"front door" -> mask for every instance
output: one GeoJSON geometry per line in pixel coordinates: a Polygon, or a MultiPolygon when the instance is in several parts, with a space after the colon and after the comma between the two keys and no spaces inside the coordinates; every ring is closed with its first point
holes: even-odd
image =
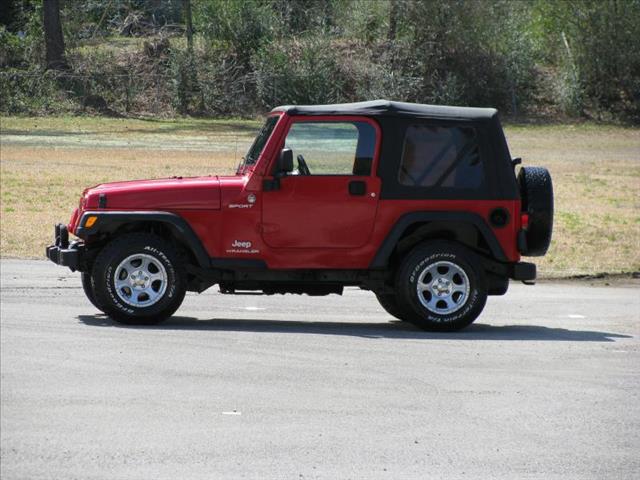
{"type": "Polygon", "coordinates": [[[283,147],[292,149],[296,170],[280,180],[280,188],[263,194],[263,212],[262,235],[266,244],[275,248],[307,248],[314,249],[337,248],[357,248],[367,243],[373,230],[381,182],[372,173],[380,128],[369,119],[347,117],[343,120],[327,120],[303,118],[293,119],[283,147]]]}

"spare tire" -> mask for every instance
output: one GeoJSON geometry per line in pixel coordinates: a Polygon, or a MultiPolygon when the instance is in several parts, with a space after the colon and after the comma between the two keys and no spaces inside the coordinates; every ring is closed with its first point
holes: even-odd
{"type": "Polygon", "coordinates": [[[553,189],[551,177],[547,169],[542,167],[524,167],[519,170],[518,179],[522,203],[522,212],[528,214],[529,218],[528,226],[526,230],[526,251],[521,253],[528,256],[544,256],[548,249],[551,241],[553,222],[553,212],[554,208],[553,189]]]}

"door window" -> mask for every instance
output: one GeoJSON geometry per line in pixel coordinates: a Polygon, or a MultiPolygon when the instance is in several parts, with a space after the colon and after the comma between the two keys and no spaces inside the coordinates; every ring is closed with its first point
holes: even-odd
{"type": "Polygon", "coordinates": [[[367,122],[335,122],[297,122],[292,125],[285,140],[285,148],[290,148],[293,152],[294,166],[297,162],[297,174],[304,175],[370,175],[374,155],[376,138],[375,128],[367,122]]]}

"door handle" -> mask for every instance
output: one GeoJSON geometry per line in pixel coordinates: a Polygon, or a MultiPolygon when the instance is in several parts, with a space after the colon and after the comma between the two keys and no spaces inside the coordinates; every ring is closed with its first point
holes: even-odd
{"type": "Polygon", "coordinates": [[[358,196],[364,196],[366,192],[366,183],[363,181],[351,181],[348,185],[349,194],[351,195],[358,196]]]}

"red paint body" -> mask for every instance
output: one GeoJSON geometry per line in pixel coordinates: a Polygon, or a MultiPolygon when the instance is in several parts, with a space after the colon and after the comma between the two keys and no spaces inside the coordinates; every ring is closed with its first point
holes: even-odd
{"type": "Polygon", "coordinates": [[[235,176],[179,178],[122,182],[99,185],[86,190],[79,211],[74,212],[69,228],[74,234],[82,211],[98,209],[100,193],[109,198],[105,210],[166,211],[180,215],[189,223],[211,257],[224,258],[250,258],[264,260],[271,269],[366,269],[391,229],[400,217],[413,211],[456,211],[473,212],[487,219],[491,210],[497,207],[505,208],[513,220],[505,227],[493,230],[508,260],[514,263],[520,259],[515,240],[517,232],[521,228],[520,201],[408,200],[380,200],[381,179],[376,176],[380,154],[381,136],[379,125],[371,117],[333,116],[294,117],[277,112],[280,118],[262,153],[254,165],[246,167],[235,176]],[[262,191],[263,180],[268,178],[292,122],[334,120],[368,122],[376,127],[377,138],[371,176],[366,177],[343,175],[289,176],[282,178],[280,190],[262,191]],[[349,195],[348,184],[355,179],[366,182],[366,194],[362,196],[349,195]],[[239,252],[233,242],[250,242],[251,246],[239,252]],[[256,195],[254,204],[248,201],[249,194],[256,195]]]}

